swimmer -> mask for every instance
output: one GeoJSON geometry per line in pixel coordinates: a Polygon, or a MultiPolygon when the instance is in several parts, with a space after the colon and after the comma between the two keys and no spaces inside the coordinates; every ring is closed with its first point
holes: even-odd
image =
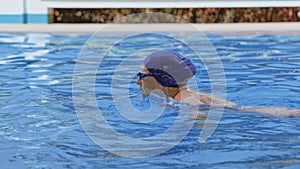
{"type": "Polygon", "coordinates": [[[179,102],[186,102],[193,105],[207,105],[223,107],[236,110],[243,110],[278,116],[295,116],[300,117],[300,109],[292,109],[280,107],[261,107],[239,106],[232,102],[216,96],[206,93],[198,91],[194,91],[187,87],[188,80],[194,76],[196,72],[196,68],[194,64],[187,58],[176,52],[172,50],[161,50],[163,51],[158,51],[151,54],[145,59],[140,72],[136,75],[140,78],[135,83],[139,85],[144,97],[145,96],[149,96],[152,92],[156,90],[163,91],[168,97],[173,99],[179,102]]]}

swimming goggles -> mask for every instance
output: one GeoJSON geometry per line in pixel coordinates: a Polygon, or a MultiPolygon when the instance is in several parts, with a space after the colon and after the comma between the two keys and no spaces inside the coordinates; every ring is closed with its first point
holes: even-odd
{"type": "Polygon", "coordinates": [[[137,76],[139,76],[139,80],[143,80],[143,78],[145,78],[149,76],[153,76],[153,74],[151,73],[147,73],[139,72],[138,74],[137,72],[137,76]]]}

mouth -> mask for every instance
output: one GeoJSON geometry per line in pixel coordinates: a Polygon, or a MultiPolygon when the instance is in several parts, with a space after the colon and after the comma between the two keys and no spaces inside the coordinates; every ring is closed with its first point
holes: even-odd
{"type": "Polygon", "coordinates": [[[146,97],[150,95],[151,91],[149,88],[144,85],[143,86],[143,82],[140,86],[140,90],[142,91],[143,95],[143,97],[146,97]]]}
{"type": "Polygon", "coordinates": [[[137,79],[136,84],[139,85],[141,91],[142,89],[142,83],[139,79],[138,81],[137,79]]]}

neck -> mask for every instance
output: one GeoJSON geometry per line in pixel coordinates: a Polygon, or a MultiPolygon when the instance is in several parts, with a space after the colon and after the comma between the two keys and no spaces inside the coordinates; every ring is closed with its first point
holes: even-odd
{"type": "Polygon", "coordinates": [[[170,97],[174,99],[175,100],[179,101],[181,100],[181,96],[180,98],[176,97],[177,96],[184,90],[188,89],[187,88],[186,86],[181,86],[183,87],[167,87],[165,91],[168,95],[170,97]]]}

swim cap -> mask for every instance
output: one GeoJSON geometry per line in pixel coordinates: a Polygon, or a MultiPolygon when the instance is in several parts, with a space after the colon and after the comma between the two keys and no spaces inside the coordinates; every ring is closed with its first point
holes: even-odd
{"type": "Polygon", "coordinates": [[[161,50],[163,51],[158,51],[151,54],[144,60],[144,64],[145,66],[156,80],[163,86],[168,87],[177,87],[187,85],[188,80],[193,77],[193,76],[196,72],[196,68],[194,64],[190,61],[190,59],[184,57],[179,53],[175,51],[171,50],[161,50]]]}

